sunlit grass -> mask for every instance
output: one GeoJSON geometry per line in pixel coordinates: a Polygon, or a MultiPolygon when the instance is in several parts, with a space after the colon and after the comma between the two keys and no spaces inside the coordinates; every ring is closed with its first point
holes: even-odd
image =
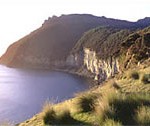
{"type": "MultiPolygon", "coordinates": [[[[106,119],[103,123],[102,125],[105,126],[122,126],[122,124],[120,122],[116,121],[115,121],[112,119],[106,119]]],[[[99,124],[99,126],[100,126],[100,125],[99,124]]]]}
{"type": "Polygon", "coordinates": [[[139,106],[141,107],[137,107],[139,108],[137,109],[135,118],[137,122],[139,125],[144,125],[144,126],[148,125],[146,126],[150,125],[150,106],[139,106]]]}
{"type": "Polygon", "coordinates": [[[42,119],[45,125],[80,125],[111,126],[134,125],[149,125],[150,117],[149,113],[150,99],[150,86],[149,84],[145,84],[142,80],[143,75],[147,74],[149,72],[150,68],[150,67],[142,69],[137,69],[137,74],[138,72],[139,77],[138,79],[134,79],[137,77],[131,77],[129,73],[136,73],[133,71],[128,71],[124,73],[124,76],[127,76],[119,79],[111,79],[106,82],[104,86],[95,88],[85,92],[80,93],[74,98],[58,104],[54,105],[50,103],[46,103],[44,106],[43,111],[43,115],[42,119]]]}
{"type": "Polygon", "coordinates": [[[76,101],[76,106],[75,106],[79,113],[80,112],[93,112],[94,110],[94,105],[96,98],[100,95],[98,94],[93,94],[85,93],[87,94],[83,94],[78,97],[76,101]]]}

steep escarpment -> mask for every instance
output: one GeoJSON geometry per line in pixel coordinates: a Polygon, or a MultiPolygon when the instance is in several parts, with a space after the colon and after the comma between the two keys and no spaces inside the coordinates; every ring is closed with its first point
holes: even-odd
{"type": "Polygon", "coordinates": [[[80,39],[72,50],[71,54],[70,54],[69,58],[72,58],[71,61],[75,61],[70,65],[76,65],[77,70],[79,68],[80,73],[85,74],[85,76],[89,76],[93,78],[99,82],[101,82],[107,79],[108,78],[113,76],[120,71],[119,65],[118,58],[115,53],[120,49],[122,41],[133,31],[127,30],[121,30],[116,28],[108,27],[98,27],[100,28],[93,29],[85,33],[81,39],[80,39]]]}
{"type": "Polygon", "coordinates": [[[114,76],[115,74],[123,71],[128,68],[133,66],[138,65],[150,57],[150,31],[149,27],[142,30],[136,32],[129,30],[122,30],[109,27],[98,27],[100,28],[93,29],[84,34],[84,36],[80,39],[72,50],[72,51],[69,57],[67,57],[71,60],[70,65],[77,68],[79,72],[86,76],[89,76],[93,78],[99,82],[101,82],[109,78],[114,76]]]}
{"type": "Polygon", "coordinates": [[[149,58],[150,58],[150,27],[148,27],[144,29],[129,35],[126,39],[121,45],[120,52],[121,56],[120,54],[120,64],[122,64],[122,67],[125,68],[129,68],[138,64],[139,64],[145,60],[149,58]]]}
{"type": "Polygon", "coordinates": [[[0,62],[0,63],[13,67],[17,67],[38,68],[48,68],[52,67],[57,66],[57,65],[62,66],[64,60],[67,56],[68,54],[76,43],[78,39],[82,36],[83,33],[92,28],[94,28],[98,26],[105,26],[107,25],[122,28],[126,27],[124,28],[134,27],[134,23],[131,22],[112,19],[107,18],[103,17],[97,17],[92,15],[84,14],[74,14],[70,15],[63,15],[59,17],[54,16],[45,21],[41,27],[18,41],[9,47],[6,53],[1,57],[0,62]]]}
{"type": "Polygon", "coordinates": [[[54,16],[45,21],[41,27],[18,41],[10,46],[4,55],[0,59],[0,63],[12,67],[38,68],[46,69],[44,68],[63,69],[67,69],[72,70],[88,77],[92,77],[99,82],[103,81],[110,77],[114,76],[116,73],[121,72],[125,69],[135,65],[139,64],[146,59],[150,57],[149,43],[150,31],[149,27],[142,30],[136,31],[137,27],[139,29],[150,25],[149,18],[142,19],[135,22],[131,22],[113,19],[108,18],[104,17],[97,17],[92,15],[82,14],[84,15],[76,14],[71,15],[63,15],[59,17],[54,16]]]}
{"type": "MultiPolygon", "coordinates": [[[[123,28],[132,29],[145,27],[149,24],[148,20],[149,18],[144,19],[137,22],[131,22],[103,17],[97,17],[92,15],[86,14],[73,14],[69,15],[62,15],[59,17],[54,16],[45,21],[40,28],[36,30],[31,33],[10,46],[7,51],[0,59],[0,63],[11,67],[16,67],[37,68],[51,68],[57,66],[62,67],[64,66],[64,62],[69,53],[76,43],[79,40],[83,33],[93,28],[100,26],[108,26],[120,29],[125,29],[123,28]]],[[[93,43],[89,43],[89,47],[96,44],[92,42],[93,43]]],[[[109,49],[112,51],[113,47],[109,49]]],[[[99,53],[102,54],[103,50],[99,53]]],[[[106,38],[105,34],[103,34],[106,38]]]]}

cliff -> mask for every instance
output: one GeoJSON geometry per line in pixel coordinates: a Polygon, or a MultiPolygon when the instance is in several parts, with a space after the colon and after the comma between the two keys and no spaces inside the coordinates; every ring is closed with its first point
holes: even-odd
{"type": "Polygon", "coordinates": [[[71,68],[76,68],[77,72],[85,76],[86,76],[90,77],[99,82],[101,82],[107,79],[116,76],[114,75],[120,72],[120,73],[126,70],[126,69],[134,67],[138,65],[144,61],[150,58],[150,29],[149,27],[142,30],[141,30],[134,32],[130,30],[120,30],[108,27],[103,28],[99,28],[93,29],[84,34],[82,38],[80,39],[72,50],[70,54],[67,59],[67,65],[73,67],[71,68]]]}
{"type": "Polygon", "coordinates": [[[18,41],[14,43],[8,48],[6,52],[0,59],[0,63],[10,67],[32,68],[49,69],[68,69],[68,71],[72,71],[84,76],[93,78],[99,82],[106,80],[108,78],[113,77],[116,73],[124,71],[124,69],[131,67],[133,64],[136,65],[145,60],[149,58],[149,45],[150,29],[149,27],[142,30],[136,31],[137,27],[139,29],[146,26],[150,24],[149,20],[150,18],[141,19],[136,22],[131,22],[119,20],[103,17],[98,17],[91,15],[85,14],[81,15],[77,14],[73,14],[71,15],[63,15],[59,17],[54,16],[45,21],[41,27],[18,41]]]}
{"type": "MultiPolygon", "coordinates": [[[[6,52],[0,59],[0,63],[6,65],[10,67],[15,67],[36,68],[52,68],[56,66],[58,63],[59,67],[63,67],[63,64],[66,58],[76,43],[81,37],[83,33],[93,28],[100,26],[109,26],[113,28],[124,29],[124,28],[131,29],[139,28],[147,26],[150,23],[146,21],[150,18],[148,18],[144,19],[137,22],[132,22],[103,17],[97,17],[92,15],[86,14],[73,14],[69,15],[62,15],[59,17],[54,16],[45,21],[40,28],[32,32],[28,35],[19,40],[11,45],[10,46],[6,52]]],[[[89,47],[91,47],[90,44],[89,47]]]]}

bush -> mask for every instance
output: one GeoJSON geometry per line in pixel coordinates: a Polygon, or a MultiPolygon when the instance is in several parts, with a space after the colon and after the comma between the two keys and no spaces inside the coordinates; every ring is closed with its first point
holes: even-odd
{"type": "Polygon", "coordinates": [[[150,83],[150,74],[144,74],[142,78],[142,82],[145,84],[146,84],[150,83]]]}

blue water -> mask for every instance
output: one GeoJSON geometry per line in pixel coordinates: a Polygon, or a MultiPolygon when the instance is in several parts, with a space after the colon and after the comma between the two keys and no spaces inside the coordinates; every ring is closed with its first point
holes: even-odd
{"type": "Polygon", "coordinates": [[[47,100],[56,103],[72,97],[76,93],[80,91],[82,91],[88,88],[88,83],[83,79],[77,76],[61,72],[58,72],[46,70],[35,70],[15,69],[9,68],[0,65],[0,124],[3,122],[7,122],[18,123],[24,121],[29,118],[33,116],[35,114],[41,111],[43,105],[47,100]]]}

